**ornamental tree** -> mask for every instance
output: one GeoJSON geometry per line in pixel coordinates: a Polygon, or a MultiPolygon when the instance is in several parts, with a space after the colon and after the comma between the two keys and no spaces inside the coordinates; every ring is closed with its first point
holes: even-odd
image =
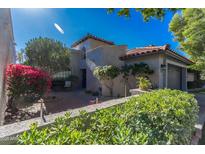
{"type": "Polygon", "coordinates": [[[137,76],[140,77],[138,76],[144,77],[148,75],[153,73],[153,72],[152,68],[151,70],[148,64],[142,63],[138,63],[140,64],[135,64],[131,66],[131,73],[133,76],[137,76]]]}
{"type": "Polygon", "coordinates": [[[120,71],[118,67],[110,65],[106,65],[104,66],[99,66],[94,69],[94,77],[95,75],[97,79],[109,89],[110,95],[111,96],[113,96],[113,89],[114,81],[113,81],[120,73],[120,71]]]}
{"type": "Polygon", "coordinates": [[[28,96],[30,95],[39,98],[43,97],[45,93],[49,92],[49,91],[51,87],[51,79],[48,73],[45,72],[39,69],[29,66],[18,64],[11,64],[9,65],[8,65],[6,70],[7,88],[8,94],[9,100],[8,100],[6,112],[9,112],[14,113],[19,110],[16,107],[15,102],[19,97],[24,96],[28,96]]]}
{"type": "Polygon", "coordinates": [[[126,65],[122,66],[120,70],[120,72],[122,75],[124,81],[125,87],[125,98],[127,95],[127,87],[130,74],[131,75],[139,77],[147,77],[147,75],[149,75],[153,73],[153,72],[152,68],[151,70],[148,64],[142,63],[138,63],[140,64],[126,65]]]}
{"type": "Polygon", "coordinates": [[[148,21],[152,18],[154,18],[162,20],[166,14],[168,12],[166,11],[175,12],[178,10],[182,10],[183,9],[175,8],[138,8],[132,9],[128,8],[124,8],[118,9],[111,8],[107,9],[108,14],[109,13],[112,13],[116,11],[119,16],[121,16],[130,17],[131,15],[132,10],[136,12],[136,13],[140,13],[142,15],[143,19],[143,20],[147,22],[148,21]]]}
{"type": "Polygon", "coordinates": [[[69,70],[70,54],[69,49],[63,44],[59,41],[54,40],[49,38],[45,38],[39,37],[40,38],[36,38],[29,40],[26,44],[26,46],[23,52],[25,59],[24,64],[40,68],[45,71],[52,75],[59,72],[69,70]]]}
{"type": "Polygon", "coordinates": [[[194,9],[189,8],[185,9],[181,12],[175,14],[170,23],[169,26],[170,31],[173,33],[175,41],[179,42],[179,47],[181,50],[186,52],[194,63],[192,67],[193,68],[197,70],[201,71],[205,73],[205,41],[204,43],[205,37],[205,9],[194,9]]]}
{"type": "Polygon", "coordinates": [[[125,98],[127,95],[127,86],[129,78],[129,77],[131,73],[130,74],[132,66],[130,65],[125,65],[121,67],[120,72],[122,75],[123,81],[124,79],[125,91],[125,98]]]}

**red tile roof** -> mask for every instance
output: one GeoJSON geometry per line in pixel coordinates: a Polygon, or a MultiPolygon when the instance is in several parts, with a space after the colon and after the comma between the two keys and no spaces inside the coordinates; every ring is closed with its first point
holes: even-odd
{"type": "Polygon", "coordinates": [[[156,46],[152,45],[140,48],[137,48],[129,50],[126,54],[120,57],[121,60],[126,60],[132,58],[136,58],[134,57],[146,55],[159,53],[162,52],[170,52],[170,53],[180,57],[184,60],[190,62],[188,63],[193,63],[192,61],[185,57],[170,49],[170,45],[168,44],[167,44],[163,46],[156,46]]]}
{"type": "Polygon", "coordinates": [[[114,45],[114,42],[108,41],[104,39],[98,37],[88,33],[88,34],[79,40],[75,42],[70,46],[73,47],[74,47],[83,42],[90,38],[94,39],[95,40],[103,42],[110,45],[114,45]]]}

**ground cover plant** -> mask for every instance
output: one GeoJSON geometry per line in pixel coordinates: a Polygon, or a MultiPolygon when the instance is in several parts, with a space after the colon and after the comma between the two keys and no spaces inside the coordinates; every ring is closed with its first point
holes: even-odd
{"type": "Polygon", "coordinates": [[[25,132],[19,136],[18,141],[19,144],[88,144],[159,144],[190,144],[191,138],[194,130],[194,126],[197,120],[198,110],[197,102],[193,95],[177,90],[172,90],[166,89],[164,90],[155,90],[149,93],[145,93],[139,96],[131,97],[126,103],[97,111],[91,114],[91,113],[82,112],[81,115],[73,119],[67,114],[63,117],[57,118],[55,123],[49,127],[41,129],[37,128],[37,124],[32,124],[30,131],[25,132]]]}

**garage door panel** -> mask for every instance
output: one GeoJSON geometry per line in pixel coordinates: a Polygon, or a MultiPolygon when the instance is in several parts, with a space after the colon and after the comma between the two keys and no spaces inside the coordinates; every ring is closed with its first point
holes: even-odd
{"type": "Polygon", "coordinates": [[[182,71],[180,67],[174,65],[170,65],[169,63],[168,68],[168,88],[173,89],[181,89],[181,71],[182,71]]]}

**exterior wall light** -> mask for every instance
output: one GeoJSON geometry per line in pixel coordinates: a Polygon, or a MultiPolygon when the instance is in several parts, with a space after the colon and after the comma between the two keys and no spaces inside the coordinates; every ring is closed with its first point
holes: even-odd
{"type": "Polygon", "coordinates": [[[166,70],[166,64],[161,64],[161,70],[166,70]]]}

